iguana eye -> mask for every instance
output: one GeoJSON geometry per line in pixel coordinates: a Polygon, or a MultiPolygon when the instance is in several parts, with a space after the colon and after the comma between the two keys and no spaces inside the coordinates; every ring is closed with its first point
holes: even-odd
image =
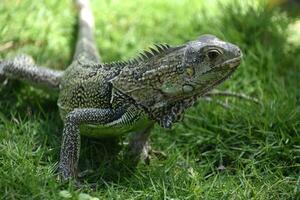
{"type": "Polygon", "coordinates": [[[207,57],[211,60],[215,60],[221,53],[221,52],[215,49],[213,49],[207,52],[207,57]]]}

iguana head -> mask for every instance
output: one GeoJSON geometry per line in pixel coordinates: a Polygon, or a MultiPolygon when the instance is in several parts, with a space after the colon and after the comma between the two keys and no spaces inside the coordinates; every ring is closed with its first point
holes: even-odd
{"type": "MultiPolygon", "coordinates": [[[[142,106],[149,113],[151,117],[157,121],[163,120],[166,115],[179,115],[184,111],[174,111],[174,107],[184,107],[186,100],[193,99],[204,94],[215,86],[221,83],[233,73],[240,63],[242,54],[238,47],[228,42],[223,41],[212,35],[203,35],[198,39],[177,47],[172,47],[161,45],[156,45],[156,49],[150,49],[150,51],[142,53],[140,59],[135,60],[124,67],[119,75],[112,81],[115,88],[131,97],[137,104],[142,106]]],[[[177,117],[172,116],[172,122],[176,121],[177,117]]]]}
{"type": "Polygon", "coordinates": [[[203,94],[213,87],[219,84],[232,74],[240,63],[241,57],[241,52],[239,48],[231,43],[225,42],[212,35],[203,35],[198,40],[187,43],[180,51],[182,55],[182,62],[176,67],[176,73],[170,76],[166,76],[161,87],[161,91],[168,96],[176,98],[191,96],[196,94],[200,95],[203,94]]]}

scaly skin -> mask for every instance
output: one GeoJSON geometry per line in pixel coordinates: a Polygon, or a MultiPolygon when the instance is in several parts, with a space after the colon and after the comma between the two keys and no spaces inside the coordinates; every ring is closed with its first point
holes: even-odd
{"type": "Polygon", "coordinates": [[[119,62],[107,64],[100,64],[100,57],[97,52],[93,36],[93,17],[87,1],[81,0],[77,2],[79,10],[79,35],[73,62],[65,71],[56,71],[34,65],[31,59],[25,56],[0,62],[0,76],[28,81],[40,85],[45,85],[51,88],[59,89],[58,105],[61,117],[64,122],[64,127],[59,166],[60,177],[65,180],[76,176],[80,147],[80,134],[92,137],[119,136],[135,132],[129,143],[128,154],[135,162],[141,156],[147,155],[149,133],[155,122],[166,128],[171,128],[172,124],[180,120],[184,111],[191,106],[200,97],[225,80],[233,73],[240,63],[241,51],[237,46],[223,41],[212,35],[204,35],[196,40],[174,47],[167,45],[156,45],[148,51],[143,52],[138,58],[125,62],[119,62]]]}

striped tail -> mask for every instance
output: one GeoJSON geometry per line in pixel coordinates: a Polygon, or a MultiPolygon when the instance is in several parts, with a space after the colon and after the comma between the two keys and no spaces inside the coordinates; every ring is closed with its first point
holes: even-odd
{"type": "Polygon", "coordinates": [[[77,41],[76,48],[73,60],[86,60],[89,62],[94,62],[99,63],[100,61],[100,56],[96,47],[96,43],[93,34],[94,26],[94,18],[89,4],[89,0],[76,0],[76,4],[79,10],[79,14],[78,18],[79,22],[79,28],[78,37],[77,41]]]}

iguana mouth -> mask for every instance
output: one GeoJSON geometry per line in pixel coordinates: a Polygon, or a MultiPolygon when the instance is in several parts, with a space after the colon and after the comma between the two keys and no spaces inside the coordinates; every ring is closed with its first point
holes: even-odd
{"type": "Polygon", "coordinates": [[[224,75],[226,76],[224,76],[218,80],[217,80],[212,84],[210,88],[211,88],[219,84],[224,81],[228,78],[230,77],[240,64],[241,60],[241,56],[234,58],[226,61],[221,64],[220,64],[216,67],[215,68],[215,69],[222,70],[228,70],[229,72],[224,75]]]}
{"type": "Polygon", "coordinates": [[[241,56],[234,58],[226,61],[216,66],[215,68],[229,68],[227,67],[231,68],[235,68],[239,66],[241,61],[241,56]]]}
{"type": "MultiPolygon", "coordinates": [[[[223,71],[228,71],[230,70],[235,71],[235,69],[240,65],[241,59],[241,55],[240,57],[232,58],[234,59],[227,60],[224,62],[217,65],[210,70],[205,72],[202,74],[200,75],[204,75],[209,74],[214,72],[223,71]]],[[[198,83],[196,82],[196,84],[200,84],[198,83]]],[[[231,74],[230,72],[229,74],[231,74]]]]}

